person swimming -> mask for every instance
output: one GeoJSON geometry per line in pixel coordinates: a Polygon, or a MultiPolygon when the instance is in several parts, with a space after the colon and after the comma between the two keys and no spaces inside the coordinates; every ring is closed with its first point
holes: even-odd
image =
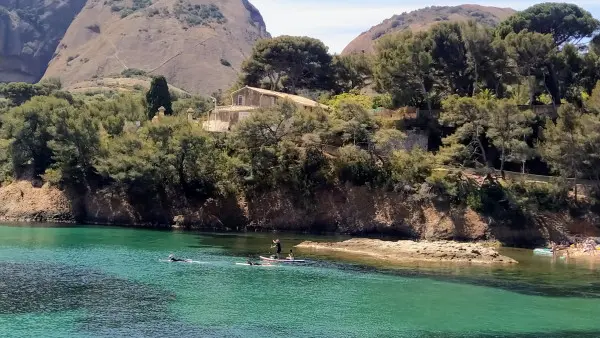
{"type": "Polygon", "coordinates": [[[251,266],[256,266],[261,264],[252,262],[250,257],[248,257],[246,264],[250,265],[251,266]]]}
{"type": "Polygon", "coordinates": [[[187,261],[185,259],[181,259],[177,258],[172,254],[170,254],[168,259],[169,259],[170,262],[183,262],[187,261]]]}
{"type": "Polygon", "coordinates": [[[273,244],[274,243],[271,247],[272,248],[276,247],[276,254],[275,256],[278,260],[280,257],[280,256],[282,249],[281,244],[279,239],[275,239],[277,240],[273,240],[273,244]]]}

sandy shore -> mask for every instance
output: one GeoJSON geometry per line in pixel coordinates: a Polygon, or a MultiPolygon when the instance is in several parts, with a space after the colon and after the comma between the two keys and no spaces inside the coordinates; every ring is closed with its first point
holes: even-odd
{"type": "Polygon", "coordinates": [[[511,258],[501,255],[493,248],[487,247],[477,243],[462,243],[450,241],[422,241],[418,242],[410,241],[385,241],[374,239],[357,239],[348,240],[343,242],[322,243],[307,241],[301,243],[295,247],[304,250],[310,250],[326,252],[339,252],[364,255],[387,261],[399,263],[404,262],[440,262],[484,264],[516,264],[518,262],[511,258]]]}

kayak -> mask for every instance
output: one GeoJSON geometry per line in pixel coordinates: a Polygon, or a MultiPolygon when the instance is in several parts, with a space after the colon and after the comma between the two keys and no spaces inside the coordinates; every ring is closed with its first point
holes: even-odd
{"type": "Polygon", "coordinates": [[[260,255],[260,259],[270,262],[287,263],[304,263],[307,261],[303,260],[297,259],[292,260],[288,259],[277,259],[261,256],[260,255]]]}
{"type": "Polygon", "coordinates": [[[545,248],[537,248],[533,250],[533,253],[536,255],[552,256],[553,254],[551,249],[545,248]]]}

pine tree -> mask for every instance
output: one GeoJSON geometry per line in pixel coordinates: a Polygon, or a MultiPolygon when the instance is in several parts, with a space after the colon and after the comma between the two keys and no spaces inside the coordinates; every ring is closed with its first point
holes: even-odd
{"type": "Polygon", "coordinates": [[[165,108],[165,114],[170,115],[173,113],[172,108],[172,104],[168,86],[167,82],[164,76],[157,76],[152,79],[150,90],[146,94],[146,98],[148,110],[148,117],[151,119],[156,113],[161,106],[165,108]]]}

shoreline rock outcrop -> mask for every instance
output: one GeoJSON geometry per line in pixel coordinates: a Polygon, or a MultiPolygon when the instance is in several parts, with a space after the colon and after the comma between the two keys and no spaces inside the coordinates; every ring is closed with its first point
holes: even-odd
{"type": "Polygon", "coordinates": [[[386,241],[375,239],[356,238],[341,242],[327,242],[323,243],[307,241],[301,243],[295,247],[304,251],[338,253],[345,253],[362,255],[393,263],[429,262],[436,263],[449,263],[492,264],[518,264],[516,260],[499,254],[496,249],[477,243],[462,243],[451,241],[422,241],[418,242],[405,240],[401,241],[386,241]]]}

